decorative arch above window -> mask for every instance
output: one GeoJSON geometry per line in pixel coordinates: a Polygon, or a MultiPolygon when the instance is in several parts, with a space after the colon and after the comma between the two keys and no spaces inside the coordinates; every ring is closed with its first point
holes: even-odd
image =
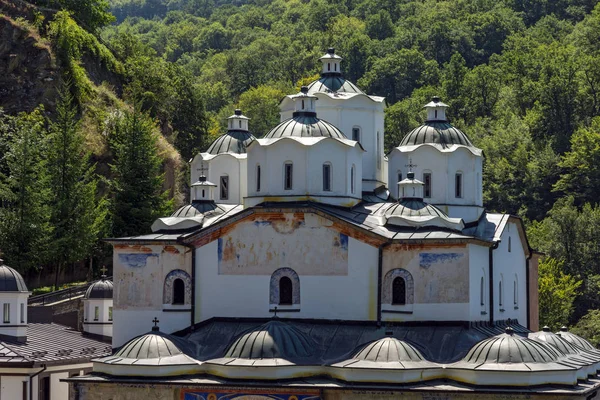
{"type": "Polygon", "coordinates": [[[270,281],[270,285],[269,304],[274,305],[282,305],[286,306],[293,305],[300,305],[300,281],[297,273],[291,268],[284,267],[277,270],[272,274],[270,281]],[[290,282],[291,284],[291,297],[288,292],[290,282]],[[286,292],[287,293],[282,293],[282,289],[286,292]],[[284,303],[280,303],[283,298],[284,303]],[[290,301],[290,296],[291,298],[291,304],[290,301]]]}
{"type": "Polygon", "coordinates": [[[177,269],[170,272],[165,278],[163,292],[163,304],[185,305],[191,305],[191,290],[192,284],[191,279],[188,273],[180,269],[177,269]],[[183,303],[181,303],[179,295],[174,297],[174,289],[181,290],[181,283],[174,284],[177,279],[183,282],[183,303]],[[177,300],[177,304],[173,302],[177,300]]]}
{"type": "Polygon", "coordinates": [[[404,280],[405,304],[414,304],[414,281],[412,275],[406,269],[398,268],[390,271],[385,275],[383,283],[382,304],[398,305],[402,305],[401,302],[395,301],[394,294],[394,286],[396,286],[396,298],[398,295],[398,290],[401,290],[401,282],[396,280],[396,278],[400,278],[404,280]],[[397,285],[393,285],[395,281],[397,285]]]}

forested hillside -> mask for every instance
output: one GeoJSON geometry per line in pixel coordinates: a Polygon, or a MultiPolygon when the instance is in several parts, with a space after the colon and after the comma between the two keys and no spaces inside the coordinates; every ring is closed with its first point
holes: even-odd
{"type": "MultiPolygon", "coordinates": [[[[72,13],[33,13],[24,20],[47,42],[57,59],[71,99],[63,93],[61,107],[73,110],[80,121],[76,131],[86,132],[86,150],[98,155],[89,161],[105,160],[110,169],[95,171],[100,174],[96,201],[108,203],[104,235],[141,233],[158,210],[166,210],[181,200],[173,189],[168,194],[156,189],[161,177],[145,184],[154,188],[137,197],[138,186],[119,183],[139,180],[126,147],[138,144],[126,134],[138,125],[160,137],[164,147],[146,141],[145,151],[152,160],[146,171],[165,171],[165,154],[175,149],[185,162],[223,131],[225,119],[238,106],[251,118],[251,131],[259,136],[277,123],[279,99],[317,77],[321,65],[316,60],[331,46],[344,58],[343,73],[368,93],[387,97],[386,148],[390,149],[425,118],[421,107],[435,94],[450,105],[449,113],[452,123],[464,130],[484,153],[484,198],[487,209],[521,215],[526,222],[531,246],[547,255],[540,268],[541,321],[555,327],[567,321],[573,325],[590,310],[600,308],[600,182],[600,7],[595,0],[253,0],[96,0],[83,3],[71,0],[36,0],[37,7],[68,10],[72,13]],[[143,214],[130,226],[119,216],[131,211],[133,203],[144,201],[143,214]]],[[[61,121],[50,105],[50,111],[3,117],[4,130],[27,125],[30,118],[41,118],[41,125],[53,127],[61,121]]],[[[592,313],[582,322],[581,330],[598,324],[600,318],[592,313]]],[[[19,192],[13,188],[3,190],[10,197],[19,192]]],[[[175,168],[185,177],[185,163],[175,168]]],[[[5,149],[15,144],[2,142],[5,149]]],[[[45,263],[57,263],[52,256],[45,263]]],[[[0,168],[9,171],[6,161],[0,168]]]]}

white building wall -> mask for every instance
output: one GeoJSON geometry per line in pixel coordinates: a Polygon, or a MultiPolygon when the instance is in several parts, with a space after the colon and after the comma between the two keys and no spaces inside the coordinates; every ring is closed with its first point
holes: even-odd
{"type": "MultiPolygon", "coordinates": [[[[23,382],[26,382],[29,386],[29,380],[28,376],[18,376],[0,375],[0,399],[8,399],[15,400],[22,399],[23,387],[23,382]]],[[[67,400],[68,396],[63,399],[67,400]]],[[[16,370],[13,372],[17,372],[16,370]]]]}
{"type": "Polygon", "coordinates": [[[508,222],[501,236],[501,241],[498,248],[493,251],[494,263],[494,320],[517,319],[523,325],[527,325],[526,276],[526,258],[523,245],[515,222],[508,222]],[[499,303],[499,283],[501,279],[503,282],[503,290],[504,294],[502,308],[499,303]],[[514,303],[514,282],[517,281],[517,304],[514,303]]]}
{"type": "Polygon", "coordinates": [[[163,305],[163,291],[166,276],[173,270],[180,269],[184,271],[191,277],[191,250],[186,247],[178,245],[132,245],[120,244],[114,246],[113,257],[113,281],[114,285],[113,296],[113,337],[112,344],[114,348],[122,345],[132,338],[151,331],[152,319],[158,318],[161,331],[171,333],[190,326],[191,320],[191,303],[180,306],[163,305]],[[171,311],[175,307],[178,311],[171,311]]]}
{"type": "Polygon", "coordinates": [[[50,381],[51,395],[50,400],[69,400],[69,387],[68,383],[64,382],[60,382],[60,379],[65,379],[69,377],[69,372],[59,372],[51,374],[50,381]]]}
{"type": "Polygon", "coordinates": [[[0,334],[3,335],[18,337],[25,337],[27,334],[27,299],[30,293],[26,292],[0,292],[0,334]],[[5,324],[4,311],[4,304],[9,304],[9,321],[5,324]]]}
{"type": "Polygon", "coordinates": [[[470,321],[489,321],[490,302],[489,299],[489,247],[475,244],[468,244],[469,254],[470,298],[470,321]],[[481,277],[484,282],[483,289],[483,301],[481,301],[481,277]]]}
{"type": "Polygon", "coordinates": [[[84,299],[84,320],[83,325],[84,331],[93,334],[108,337],[112,337],[113,323],[111,319],[109,319],[109,308],[113,306],[113,299],[84,299]],[[98,319],[95,318],[95,308],[98,307],[98,319]]]}
{"type": "MultiPolygon", "coordinates": [[[[350,237],[348,241],[348,275],[337,276],[317,275],[310,276],[299,273],[301,300],[299,312],[288,312],[279,308],[277,316],[293,318],[343,319],[352,320],[372,320],[376,319],[377,269],[378,249],[350,237]]],[[[199,322],[214,317],[271,317],[274,313],[269,311],[269,291],[272,271],[267,271],[262,275],[219,275],[217,242],[213,241],[196,250],[197,269],[196,280],[196,310],[195,321],[199,322]]],[[[293,270],[295,265],[289,265],[293,270]]]]}

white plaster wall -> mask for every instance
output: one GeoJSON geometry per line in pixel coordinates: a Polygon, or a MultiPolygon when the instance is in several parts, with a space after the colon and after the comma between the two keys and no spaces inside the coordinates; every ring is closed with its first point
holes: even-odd
{"type": "Polygon", "coordinates": [[[410,160],[416,165],[413,169],[416,178],[423,181],[423,173],[430,172],[432,177],[432,187],[431,198],[426,199],[427,202],[438,205],[452,217],[462,217],[462,215],[452,215],[461,212],[457,207],[443,207],[447,205],[474,206],[482,207],[481,175],[482,169],[482,157],[475,155],[465,148],[459,148],[454,151],[441,152],[433,146],[423,145],[418,147],[406,146],[392,150],[388,156],[389,161],[388,168],[388,179],[393,196],[398,196],[397,177],[400,170],[404,179],[409,170],[406,166],[410,160]],[[463,187],[461,198],[455,198],[455,175],[458,171],[462,173],[463,187]]]}
{"type": "Polygon", "coordinates": [[[382,320],[392,322],[415,321],[465,321],[469,311],[469,303],[429,303],[427,304],[415,304],[408,308],[412,311],[412,314],[405,314],[390,312],[386,312],[386,310],[393,310],[397,306],[382,305],[382,320]]]}
{"type": "MultiPolygon", "coordinates": [[[[378,249],[350,237],[348,241],[348,274],[341,276],[310,276],[299,274],[301,297],[300,312],[291,312],[277,311],[281,317],[302,318],[365,320],[372,320],[376,318],[377,272],[378,249]]],[[[269,288],[271,273],[260,275],[218,275],[217,242],[213,241],[197,249],[196,258],[197,262],[196,277],[196,323],[216,316],[223,317],[269,317],[273,315],[269,310],[269,288]]]]}
{"type": "Polygon", "coordinates": [[[170,333],[184,328],[190,325],[191,318],[189,309],[176,312],[163,312],[163,291],[165,278],[172,270],[180,269],[186,272],[191,276],[191,250],[183,246],[175,245],[131,245],[122,244],[114,246],[113,257],[113,280],[114,284],[113,297],[113,347],[120,346],[132,338],[150,331],[152,326],[152,321],[156,316],[160,321],[160,327],[162,331],[170,333]]]}
{"type": "Polygon", "coordinates": [[[26,326],[27,328],[27,299],[30,293],[26,292],[0,292],[0,334],[11,336],[27,336],[26,326]],[[6,303],[10,304],[10,322],[4,325],[4,304],[6,303]],[[21,324],[21,304],[24,304],[23,310],[24,312],[24,322],[21,324]]]}
{"type": "Polygon", "coordinates": [[[207,161],[209,168],[207,179],[218,186],[213,191],[213,199],[216,203],[229,204],[241,204],[244,195],[243,191],[242,182],[246,180],[245,162],[242,163],[240,159],[228,154],[221,154],[207,161]],[[228,199],[221,199],[220,194],[221,184],[220,177],[225,175],[229,176],[229,194],[228,199]]]}
{"type": "MultiPolygon", "coordinates": [[[[29,386],[29,380],[27,376],[12,376],[2,375],[0,378],[0,399],[8,399],[15,400],[22,399],[23,387],[23,382],[27,382],[29,386]]],[[[69,397],[65,397],[62,399],[67,400],[69,397]]],[[[55,399],[60,400],[58,397],[55,399]]]]}
{"type": "Polygon", "coordinates": [[[501,241],[497,249],[493,251],[494,263],[494,320],[517,319],[522,325],[527,326],[526,279],[526,259],[523,244],[520,239],[516,223],[512,222],[508,222],[501,236],[501,241]],[[502,276],[504,279],[504,296],[503,307],[504,311],[500,311],[499,300],[498,283],[502,276]],[[513,302],[513,282],[516,276],[518,283],[518,301],[516,307],[513,302]],[[508,251],[509,237],[511,242],[511,252],[508,251]]]}
{"type": "Polygon", "coordinates": [[[64,382],[60,382],[60,379],[65,379],[69,377],[68,372],[60,372],[52,374],[50,379],[51,395],[51,400],[69,400],[69,387],[68,383],[64,382]]]}
{"type": "Polygon", "coordinates": [[[490,305],[489,298],[489,247],[473,244],[468,244],[469,256],[470,296],[470,321],[489,321],[489,309],[490,305]],[[480,294],[481,276],[484,278],[484,305],[481,307],[480,294]]]}

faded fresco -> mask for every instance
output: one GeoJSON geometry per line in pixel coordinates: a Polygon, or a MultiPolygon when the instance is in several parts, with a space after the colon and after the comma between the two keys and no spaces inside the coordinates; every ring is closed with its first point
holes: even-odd
{"type": "Polygon", "coordinates": [[[468,254],[465,247],[431,248],[427,246],[417,246],[413,247],[403,246],[392,247],[384,251],[384,275],[395,269],[402,269],[409,272],[414,282],[414,303],[420,304],[453,303],[469,303],[469,269],[468,254]]]}
{"type": "Polygon", "coordinates": [[[246,400],[320,400],[321,398],[318,392],[306,392],[270,393],[266,391],[261,392],[259,391],[249,391],[248,393],[244,393],[225,391],[224,392],[218,391],[209,392],[195,391],[189,391],[185,390],[182,394],[181,399],[184,400],[246,400]]]}
{"type": "Polygon", "coordinates": [[[331,221],[310,213],[286,213],[271,217],[260,216],[253,220],[242,221],[231,230],[218,239],[218,252],[219,274],[224,275],[270,275],[279,268],[292,268],[298,275],[348,275],[348,236],[330,228],[331,221]]]}

